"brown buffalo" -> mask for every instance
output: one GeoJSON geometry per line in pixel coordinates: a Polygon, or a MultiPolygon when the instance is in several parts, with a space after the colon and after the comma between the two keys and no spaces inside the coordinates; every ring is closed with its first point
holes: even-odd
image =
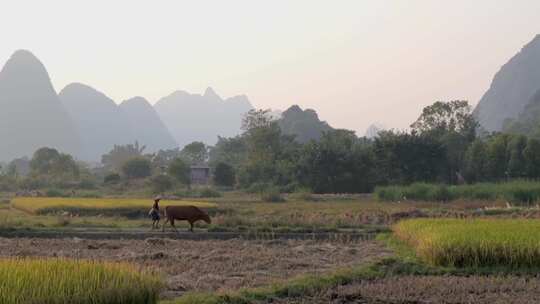
{"type": "Polygon", "coordinates": [[[208,214],[202,210],[194,206],[166,206],[164,215],[166,219],[162,227],[162,231],[165,231],[165,225],[168,221],[176,232],[178,232],[174,224],[175,220],[183,221],[184,220],[189,222],[190,226],[190,231],[193,232],[193,226],[196,221],[202,220],[209,224],[212,222],[208,214]]]}

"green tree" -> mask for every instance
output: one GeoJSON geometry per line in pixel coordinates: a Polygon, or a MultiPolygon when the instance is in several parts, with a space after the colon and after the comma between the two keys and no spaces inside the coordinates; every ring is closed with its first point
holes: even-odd
{"type": "Polygon", "coordinates": [[[107,184],[116,184],[120,182],[121,178],[121,177],[118,173],[112,172],[114,173],[110,173],[106,175],[105,175],[104,179],[104,183],[107,184]]]}
{"type": "Polygon", "coordinates": [[[154,193],[162,193],[171,189],[172,189],[174,184],[172,178],[167,175],[161,174],[153,177],[150,181],[151,186],[154,193]]]}
{"type": "Polygon", "coordinates": [[[302,186],[310,188],[315,192],[320,193],[343,193],[368,192],[372,190],[375,181],[374,174],[374,156],[370,147],[364,142],[356,137],[353,131],[343,130],[335,130],[324,133],[318,142],[312,141],[304,146],[300,155],[300,159],[298,167],[298,177],[302,186]]]}
{"type": "Polygon", "coordinates": [[[504,179],[507,177],[507,171],[508,159],[507,155],[508,135],[504,134],[497,134],[487,139],[486,145],[486,169],[489,179],[493,181],[504,179]]]}
{"type": "Polygon", "coordinates": [[[230,165],[226,163],[221,162],[216,165],[216,166],[214,170],[214,181],[217,185],[230,187],[234,186],[235,182],[235,173],[234,168],[230,165]]]}
{"type": "Polygon", "coordinates": [[[407,184],[418,181],[431,182],[437,181],[442,172],[445,171],[447,164],[445,147],[438,139],[428,134],[424,134],[388,131],[382,131],[374,141],[373,154],[374,152],[377,171],[377,182],[383,184],[407,184]]]}
{"type": "Polygon", "coordinates": [[[443,147],[446,155],[445,168],[441,173],[441,177],[445,182],[453,183],[457,181],[457,175],[463,168],[464,158],[465,152],[470,143],[475,139],[479,124],[476,120],[467,101],[456,100],[448,102],[438,101],[431,105],[424,108],[421,115],[411,126],[412,132],[426,136],[430,136],[435,139],[439,140],[443,147]]]}
{"type": "Polygon", "coordinates": [[[151,175],[151,162],[147,158],[141,157],[135,157],[130,159],[125,162],[121,169],[123,174],[128,178],[145,178],[151,175]]]}
{"type": "Polygon", "coordinates": [[[526,167],[527,177],[536,179],[540,177],[540,140],[533,138],[528,138],[527,145],[523,152],[523,155],[526,163],[526,167]]]}
{"type": "Polygon", "coordinates": [[[221,162],[229,164],[235,168],[237,168],[246,160],[247,154],[247,150],[246,141],[244,136],[238,136],[230,138],[218,137],[218,140],[215,146],[211,147],[209,153],[209,162],[210,166],[214,167],[221,162]]]}
{"type": "Polygon", "coordinates": [[[252,110],[246,114],[243,120],[242,127],[244,131],[243,135],[246,147],[246,158],[239,170],[238,178],[239,182],[243,187],[247,187],[254,183],[275,183],[283,185],[291,181],[290,171],[284,171],[282,170],[290,167],[283,164],[298,150],[298,144],[294,142],[293,136],[289,136],[283,135],[277,123],[269,114],[269,110],[252,110]]]}
{"type": "Polygon", "coordinates": [[[467,149],[464,159],[464,176],[467,182],[473,183],[485,180],[487,177],[487,172],[486,145],[483,140],[477,138],[467,149]]]}
{"type": "Polygon", "coordinates": [[[176,179],[179,182],[189,187],[191,183],[191,176],[190,178],[191,171],[190,167],[185,161],[180,158],[177,158],[173,160],[169,166],[168,171],[169,175],[176,179]]]}
{"type": "Polygon", "coordinates": [[[189,163],[194,165],[197,164],[205,164],[208,160],[208,147],[204,143],[200,142],[192,142],[184,147],[181,152],[181,156],[189,163]]]}
{"type": "Polygon", "coordinates": [[[23,157],[21,158],[17,158],[11,161],[8,166],[8,173],[13,176],[25,176],[29,174],[31,170],[30,165],[30,159],[27,158],[29,157],[23,157]]]}
{"type": "Polygon", "coordinates": [[[467,101],[457,100],[448,102],[438,101],[431,105],[424,108],[420,116],[411,126],[412,130],[419,133],[436,133],[440,135],[450,132],[458,133],[466,137],[471,141],[475,138],[477,129],[479,125],[472,113],[471,108],[467,101]]]}
{"type": "Polygon", "coordinates": [[[30,167],[32,174],[53,177],[78,178],[80,172],[77,164],[70,155],[58,152],[56,149],[45,147],[39,149],[35,152],[31,161],[30,162],[30,167]]]}
{"type": "Polygon", "coordinates": [[[146,146],[139,146],[139,142],[135,142],[135,144],[121,145],[115,145],[112,150],[108,153],[102,156],[102,162],[105,167],[110,170],[120,171],[123,166],[127,161],[136,157],[142,157],[146,146]]]}
{"type": "Polygon", "coordinates": [[[509,158],[508,163],[507,172],[510,177],[526,177],[526,164],[524,155],[524,151],[526,147],[527,143],[527,138],[522,135],[516,135],[511,137],[507,147],[508,151],[507,154],[509,158]]]}

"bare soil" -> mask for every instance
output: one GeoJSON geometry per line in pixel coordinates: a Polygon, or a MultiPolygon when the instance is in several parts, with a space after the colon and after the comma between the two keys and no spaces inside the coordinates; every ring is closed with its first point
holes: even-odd
{"type": "Polygon", "coordinates": [[[302,274],[327,272],[336,269],[368,262],[378,257],[389,256],[391,253],[381,245],[372,241],[353,241],[347,242],[325,241],[291,240],[250,241],[237,239],[229,240],[180,240],[153,238],[142,240],[93,240],[73,238],[59,239],[25,238],[0,238],[0,257],[60,257],[93,259],[131,262],[146,268],[151,268],[163,273],[167,286],[163,294],[164,298],[176,297],[187,291],[218,291],[260,286],[302,274]]]}
{"type": "Polygon", "coordinates": [[[471,276],[467,277],[447,276],[403,276],[370,281],[366,281],[329,290],[315,296],[301,299],[277,299],[271,303],[319,304],[326,303],[336,304],[353,303],[380,304],[427,303],[441,303],[452,304],[473,303],[488,304],[497,303],[504,304],[509,303],[520,304],[540,302],[540,278],[536,277],[501,276],[471,276]]]}

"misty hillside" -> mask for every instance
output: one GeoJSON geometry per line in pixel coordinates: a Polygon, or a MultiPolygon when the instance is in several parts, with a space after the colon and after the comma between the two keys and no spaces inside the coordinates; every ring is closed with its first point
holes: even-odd
{"type": "Polygon", "coordinates": [[[4,66],[0,73],[0,160],[8,160],[25,155],[30,156],[37,148],[45,146],[53,147],[65,152],[77,154],[80,150],[80,144],[76,129],[69,116],[58,97],[51,83],[50,78],[43,64],[31,52],[20,50],[13,54],[4,66]]]}
{"type": "Polygon", "coordinates": [[[177,147],[177,143],[154,109],[147,100],[141,97],[135,97],[122,102],[119,107],[127,118],[132,132],[133,140],[130,142],[137,141],[141,144],[146,146],[146,152],[155,152],[161,149],[171,149],[177,147]]]}
{"type": "Polygon", "coordinates": [[[111,150],[115,144],[124,144],[133,143],[133,136],[130,123],[126,116],[113,100],[102,93],[91,87],[80,83],[72,83],[65,87],[59,94],[60,99],[64,104],[73,121],[76,126],[81,139],[82,147],[81,153],[77,155],[79,159],[90,161],[96,161],[100,159],[102,155],[111,150]]]}
{"type": "Polygon", "coordinates": [[[540,90],[538,90],[533,96],[523,110],[515,119],[507,120],[504,126],[504,131],[510,133],[521,134],[535,137],[540,138],[540,90]]]}
{"type": "Polygon", "coordinates": [[[309,109],[303,110],[297,105],[293,105],[281,114],[281,118],[277,121],[283,133],[289,135],[294,135],[296,140],[301,143],[305,143],[311,140],[319,140],[323,132],[333,130],[326,122],[320,120],[315,110],[309,109]]]}
{"type": "Polygon", "coordinates": [[[378,133],[385,130],[386,128],[383,124],[377,123],[373,123],[367,128],[365,134],[363,135],[367,138],[371,138],[370,139],[378,137],[378,133]]]}
{"type": "Polygon", "coordinates": [[[240,134],[241,121],[244,114],[253,108],[248,98],[244,95],[232,97],[224,100],[209,87],[203,95],[197,94],[191,94],[184,91],[177,91],[168,96],[161,99],[156,103],[154,107],[163,121],[170,131],[176,141],[181,147],[194,141],[201,141],[207,144],[214,144],[217,140],[218,136],[228,137],[240,134]]]}
{"type": "Polygon", "coordinates": [[[533,95],[540,87],[540,35],[538,35],[528,44],[496,73],[491,85],[478,104],[475,110],[475,114],[484,128],[489,131],[498,131],[502,129],[504,121],[509,118],[516,118],[522,111],[533,95]]]}

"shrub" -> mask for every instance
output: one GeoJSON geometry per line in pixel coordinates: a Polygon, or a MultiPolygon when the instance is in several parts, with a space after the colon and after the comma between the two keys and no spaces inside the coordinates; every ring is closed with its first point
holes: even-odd
{"type": "Polygon", "coordinates": [[[208,187],[207,188],[203,188],[199,190],[199,197],[204,198],[215,198],[220,197],[222,196],[220,192],[208,187]]]}
{"type": "Polygon", "coordinates": [[[261,200],[264,202],[284,202],[285,200],[281,194],[278,188],[274,187],[272,187],[262,191],[261,196],[261,200]]]}
{"type": "Polygon", "coordinates": [[[385,201],[415,200],[424,201],[448,201],[458,199],[485,200],[495,200],[499,199],[519,204],[532,204],[540,200],[540,182],[532,181],[525,181],[521,180],[504,183],[483,183],[468,185],[450,185],[416,183],[408,186],[391,186],[377,187],[375,190],[375,195],[378,200],[385,201]]]}
{"type": "Polygon", "coordinates": [[[294,200],[307,201],[315,201],[317,200],[310,188],[299,188],[301,189],[297,189],[296,192],[293,193],[289,195],[289,199],[290,198],[294,200]]]}
{"type": "Polygon", "coordinates": [[[45,196],[50,197],[68,197],[69,195],[62,191],[63,190],[55,189],[49,189],[45,191],[45,196]]]}
{"type": "Polygon", "coordinates": [[[198,189],[188,189],[180,191],[175,191],[174,195],[181,198],[213,198],[220,197],[223,195],[218,191],[208,187],[205,188],[198,189]]]}
{"type": "Polygon", "coordinates": [[[190,185],[191,181],[191,177],[190,174],[191,170],[189,165],[180,158],[175,158],[171,163],[169,166],[168,171],[169,175],[173,177],[179,182],[185,185],[190,185]]]}
{"type": "Polygon", "coordinates": [[[250,185],[246,190],[247,193],[261,193],[267,189],[269,188],[273,188],[274,186],[273,184],[267,183],[258,182],[250,185]]]}
{"type": "Polygon", "coordinates": [[[94,179],[87,177],[85,177],[80,180],[77,185],[79,189],[91,190],[97,188],[96,182],[94,179]]]}
{"type": "Polygon", "coordinates": [[[166,175],[158,175],[151,178],[150,182],[151,186],[154,193],[162,193],[168,190],[172,189],[172,188],[174,184],[172,178],[166,175]]]}
{"type": "Polygon", "coordinates": [[[129,178],[143,178],[147,177],[151,175],[151,162],[147,159],[143,157],[134,157],[126,162],[122,167],[122,172],[129,178]]]}
{"type": "Polygon", "coordinates": [[[234,186],[235,182],[235,173],[234,168],[230,165],[226,163],[221,162],[216,165],[216,166],[214,170],[214,181],[216,185],[230,187],[234,186]]]}
{"type": "Polygon", "coordinates": [[[117,173],[108,173],[104,178],[104,183],[107,184],[116,184],[120,182],[121,178],[121,176],[117,173]]]}

